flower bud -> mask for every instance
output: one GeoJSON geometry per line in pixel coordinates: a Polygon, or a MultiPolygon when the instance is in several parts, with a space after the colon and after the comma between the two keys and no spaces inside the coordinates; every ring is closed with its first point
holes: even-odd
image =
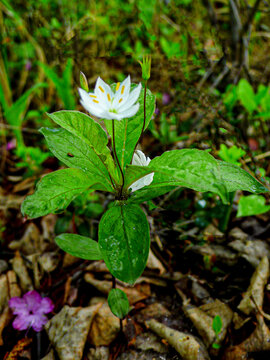
{"type": "Polygon", "coordinates": [[[139,62],[141,66],[142,70],[142,78],[146,81],[150,78],[151,66],[151,56],[149,55],[144,55],[143,58],[142,63],[140,60],[139,62]]]}
{"type": "Polygon", "coordinates": [[[84,73],[81,70],[80,75],[80,84],[82,89],[88,92],[89,92],[89,89],[87,79],[84,73]]]}

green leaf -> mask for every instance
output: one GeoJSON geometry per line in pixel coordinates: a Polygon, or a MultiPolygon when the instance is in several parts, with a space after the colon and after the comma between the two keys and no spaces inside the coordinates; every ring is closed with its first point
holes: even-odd
{"type": "Polygon", "coordinates": [[[127,296],[122,290],[118,289],[112,289],[109,294],[108,299],[108,303],[111,310],[114,315],[121,319],[125,318],[125,317],[128,313],[130,308],[129,303],[127,296]]]}
{"type": "Polygon", "coordinates": [[[103,258],[100,252],[99,247],[97,242],[89,238],[75,234],[65,233],[67,234],[62,234],[56,237],[55,241],[60,248],[69,254],[76,257],[87,260],[102,260],[103,258]]]}
{"type": "Polygon", "coordinates": [[[233,145],[232,147],[228,148],[227,147],[225,144],[221,144],[220,149],[218,153],[219,157],[223,160],[238,166],[241,166],[241,163],[237,161],[242,157],[247,153],[242,149],[237,147],[238,146],[233,145]]]}
{"type": "Polygon", "coordinates": [[[263,196],[259,195],[250,195],[248,196],[242,196],[239,201],[237,215],[237,217],[247,216],[251,216],[265,213],[269,211],[270,209],[270,205],[265,205],[266,200],[263,196]]]}
{"type": "Polygon", "coordinates": [[[54,69],[51,68],[47,65],[41,62],[39,62],[39,66],[43,69],[47,77],[51,80],[55,87],[57,91],[58,95],[61,99],[66,109],[74,109],[75,107],[75,98],[73,94],[72,83],[72,60],[70,57],[67,62],[66,66],[61,77],[58,76],[54,69]]]}
{"type": "Polygon", "coordinates": [[[76,111],[61,111],[50,114],[47,114],[53,121],[76,136],[82,140],[91,147],[94,152],[99,156],[101,160],[108,169],[111,174],[115,174],[115,169],[114,162],[111,155],[109,148],[107,146],[108,140],[106,132],[102,128],[101,126],[90,117],[83,113],[76,111]]]}
{"type": "Polygon", "coordinates": [[[216,315],[213,320],[212,327],[216,335],[217,336],[222,330],[222,326],[223,326],[221,317],[218,315],[216,315]]]}
{"type": "Polygon", "coordinates": [[[145,268],[149,252],[150,243],[149,226],[145,215],[138,205],[129,205],[122,204],[111,207],[103,216],[99,225],[99,246],[105,262],[112,275],[120,280],[133,285],[136,280],[141,274],[145,268]]]}
{"type": "Polygon", "coordinates": [[[151,185],[150,185],[131,193],[130,196],[127,201],[129,203],[135,203],[140,204],[145,201],[148,201],[159,196],[164,195],[164,194],[173,190],[179,186],[166,186],[168,185],[156,187],[151,187],[151,185]]]}
{"type": "Polygon", "coordinates": [[[64,170],[59,170],[44,176],[38,183],[34,194],[27,197],[23,202],[21,210],[23,215],[31,219],[46,215],[50,213],[56,213],[66,208],[74,198],[92,186],[91,180],[83,171],[76,169],[62,169],[64,170]]]}
{"type": "Polygon", "coordinates": [[[113,192],[108,171],[106,167],[100,158],[90,146],[86,143],[66,130],[59,128],[55,129],[45,128],[41,128],[40,131],[45,137],[49,148],[54,155],[66,165],[72,168],[78,168],[84,172],[97,184],[95,188],[98,190],[113,192]]]}
{"type": "Polygon", "coordinates": [[[237,88],[238,98],[242,104],[250,114],[257,108],[256,97],[252,87],[246,79],[241,79],[238,84],[237,88]]]}
{"type": "MultiPolygon", "coordinates": [[[[138,100],[140,105],[138,112],[132,118],[124,119],[120,121],[115,121],[115,140],[116,152],[121,166],[124,170],[125,165],[131,163],[132,158],[134,150],[141,133],[143,125],[144,113],[144,89],[142,88],[140,95],[138,100]]],[[[155,97],[148,88],[146,94],[146,120],[145,129],[146,129],[151,119],[155,109],[155,97]]],[[[112,120],[104,120],[107,130],[112,138],[112,120]]],[[[138,86],[135,84],[131,84],[131,90],[138,86]]],[[[111,86],[114,91],[116,84],[111,86]]]]}
{"type": "Polygon", "coordinates": [[[219,161],[214,158],[208,153],[204,151],[195,149],[184,149],[182,150],[175,150],[166,152],[162,155],[153,159],[148,167],[155,172],[153,182],[148,186],[148,190],[158,187],[171,186],[183,186],[197,191],[204,192],[208,191],[216,193],[221,197],[222,201],[226,203],[228,198],[228,193],[237,190],[243,190],[255,193],[260,193],[269,191],[247,172],[232,164],[219,161]]]}
{"type": "Polygon", "coordinates": [[[145,176],[153,172],[152,169],[149,169],[148,166],[144,166],[128,165],[126,170],[125,177],[125,189],[127,189],[135,182],[145,176]]]}
{"type": "Polygon", "coordinates": [[[16,127],[20,128],[24,119],[25,114],[27,110],[27,108],[29,104],[29,100],[32,95],[33,92],[42,87],[47,87],[47,84],[43,83],[38,83],[23,93],[9,108],[7,104],[6,103],[3,107],[5,110],[5,114],[4,114],[6,119],[9,124],[15,127],[15,129],[13,130],[16,137],[19,143],[23,143],[23,137],[22,139],[21,129],[16,129],[16,127]]]}

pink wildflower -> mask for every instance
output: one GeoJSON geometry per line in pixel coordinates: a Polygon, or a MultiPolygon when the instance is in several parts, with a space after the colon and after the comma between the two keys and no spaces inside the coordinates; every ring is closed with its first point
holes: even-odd
{"type": "Polygon", "coordinates": [[[14,297],[9,300],[9,305],[13,312],[17,316],[13,322],[13,327],[17,330],[25,330],[31,327],[37,332],[41,331],[44,325],[47,323],[48,319],[44,314],[47,314],[53,311],[54,305],[49,297],[42,298],[38,292],[34,291],[28,291],[22,298],[18,297],[14,297]]]}

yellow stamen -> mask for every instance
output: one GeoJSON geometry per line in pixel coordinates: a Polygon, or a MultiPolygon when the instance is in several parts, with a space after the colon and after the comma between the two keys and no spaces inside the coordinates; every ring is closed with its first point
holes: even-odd
{"type": "Polygon", "coordinates": [[[98,97],[94,95],[90,95],[90,97],[95,98],[96,98],[98,97]]]}
{"type": "Polygon", "coordinates": [[[99,89],[104,93],[104,89],[100,86],[99,85],[99,89]]]}
{"type": "Polygon", "coordinates": [[[120,84],[120,82],[118,82],[116,86],[116,91],[118,91],[120,84]]]}
{"type": "Polygon", "coordinates": [[[93,102],[98,103],[100,102],[96,100],[92,100],[94,101],[93,102]]]}
{"type": "Polygon", "coordinates": [[[108,102],[109,101],[111,101],[111,98],[109,93],[107,93],[108,102]]]}
{"type": "Polygon", "coordinates": [[[124,92],[125,86],[122,86],[121,93],[122,95],[124,92]]]}
{"type": "Polygon", "coordinates": [[[121,103],[123,99],[121,98],[119,101],[119,103],[121,103]]]}

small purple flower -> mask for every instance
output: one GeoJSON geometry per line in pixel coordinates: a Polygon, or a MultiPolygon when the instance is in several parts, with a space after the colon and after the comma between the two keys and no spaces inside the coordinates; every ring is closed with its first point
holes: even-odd
{"type": "Polygon", "coordinates": [[[164,105],[168,105],[170,103],[171,99],[169,94],[167,93],[163,93],[162,100],[162,104],[164,105]]]}
{"type": "Polygon", "coordinates": [[[157,116],[158,115],[160,111],[159,108],[156,107],[154,112],[157,116]]]}
{"type": "Polygon", "coordinates": [[[33,290],[26,293],[22,298],[18,297],[12,297],[9,301],[9,305],[13,312],[17,316],[13,322],[13,327],[17,330],[25,330],[31,327],[37,332],[41,331],[44,325],[47,323],[48,319],[44,314],[47,314],[53,311],[54,305],[49,297],[42,298],[39,293],[33,290]]]}
{"type": "Polygon", "coordinates": [[[17,140],[13,139],[7,143],[6,146],[6,150],[9,151],[14,149],[15,147],[16,149],[16,141],[17,140]]]}
{"type": "Polygon", "coordinates": [[[25,69],[28,71],[30,71],[32,67],[32,62],[29,60],[28,60],[25,65],[25,69]]]}

